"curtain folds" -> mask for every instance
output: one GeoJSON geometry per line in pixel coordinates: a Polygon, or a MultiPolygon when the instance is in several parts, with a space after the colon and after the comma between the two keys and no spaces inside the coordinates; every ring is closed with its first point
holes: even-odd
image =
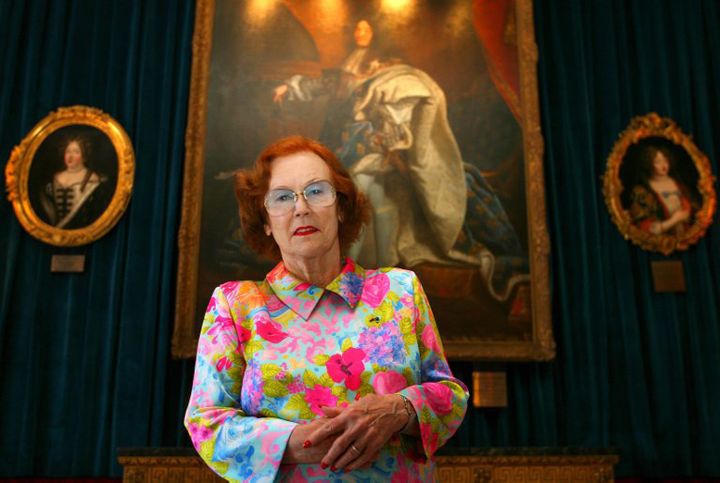
{"type": "MultiPolygon", "coordinates": [[[[545,155],[548,220],[552,244],[553,322],[558,351],[556,360],[548,364],[508,364],[509,408],[502,410],[471,410],[453,445],[528,446],[615,447],[621,456],[615,475],[653,477],[720,476],[720,414],[716,406],[720,396],[720,228],[717,215],[705,238],[687,251],[667,256],[645,252],[624,240],[609,218],[600,186],[607,158],[619,133],[629,124],[631,117],[654,111],[674,119],[710,159],[715,176],[718,172],[720,113],[720,4],[713,1],[680,2],[672,1],[534,0],[536,35],[539,51],[538,73],[545,155]],[[653,292],[650,265],[652,260],[680,260],[684,266],[687,294],[665,294],[653,292]]],[[[454,367],[465,381],[470,381],[470,365],[457,363],[454,367]]]]}
{"type": "Polygon", "coordinates": [[[135,188],[127,211],[109,234],[89,246],[74,248],[54,248],[33,239],[21,229],[7,200],[0,202],[0,352],[2,358],[0,398],[0,476],[118,476],[117,447],[178,445],[181,410],[177,402],[183,384],[177,380],[189,364],[170,361],[169,342],[173,317],[177,230],[179,219],[194,13],[194,1],[43,1],[0,1],[0,64],[4,73],[0,90],[0,153],[4,160],[35,123],[59,107],[83,103],[101,109],[120,121],[132,140],[136,156],[135,188]],[[83,274],[50,274],[49,269],[52,254],[83,253],[87,268],[83,274]]]}

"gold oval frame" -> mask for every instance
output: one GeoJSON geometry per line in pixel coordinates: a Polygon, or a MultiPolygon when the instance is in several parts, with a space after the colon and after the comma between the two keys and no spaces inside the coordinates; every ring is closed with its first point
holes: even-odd
{"type": "Polygon", "coordinates": [[[62,108],[50,113],[33,127],[18,146],[13,149],[5,170],[8,199],[12,202],[15,213],[21,225],[32,236],[46,243],[57,246],[78,246],[90,243],[102,237],[115,225],[126,209],[132,192],[134,178],[135,158],[130,138],[119,123],[109,115],[93,107],[77,105],[62,108]],[[28,187],[31,166],[38,149],[49,136],[62,128],[76,125],[93,127],[105,134],[111,142],[116,153],[118,162],[117,183],[111,199],[107,207],[98,218],[89,225],[78,229],[64,229],[55,227],[40,219],[31,205],[28,187]]]}
{"type": "Polygon", "coordinates": [[[624,237],[645,250],[656,251],[667,255],[676,250],[686,250],[703,236],[711,223],[716,206],[716,196],[713,185],[715,179],[707,156],[699,150],[689,135],[684,134],[673,120],[653,112],[646,115],[633,118],[628,127],[621,133],[608,158],[606,171],[603,178],[603,191],[605,200],[613,221],[624,237]],[[654,234],[643,230],[633,223],[628,210],[622,205],[621,196],[625,188],[620,178],[620,170],[629,148],[647,138],[663,138],[684,149],[692,161],[699,175],[696,188],[702,199],[701,207],[694,213],[695,221],[682,235],[654,234]]]}

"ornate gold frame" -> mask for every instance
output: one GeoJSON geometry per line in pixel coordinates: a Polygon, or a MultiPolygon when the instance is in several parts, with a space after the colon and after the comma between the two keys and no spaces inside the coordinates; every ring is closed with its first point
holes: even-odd
{"type": "MultiPolygon", "coordinates": [[[[491,342],[479,342],[472,340],[443,340],[449,358],[471,360],[550,360],[556,355],[550,313],[549,254],[550,246],[546,223],[543,164],[543,142],[540,125],[536,67],[538,59],[538,50],[535,41],[532,0],[516,0],[517,35],[524,152],[529,238],[529,255],[531,267],[531,282],[533,333],[531,341],[491,342]]],[[[186,154],[181,223],[178,242],[179,258],[175,321],[172,342],[172,356],[178,358],[195,357],[197,337],[195,315],[199,249],[207,108],[207,97],[215,4],[215,0],[198,0],[196,4],[196,17],[192,48],[193,53],[188,127],[186,133],[186,154]]]]}
{"type": "Polygon", "coordinates": [[[126,209],[132,192],[135,161],[133,148],[130,139],[120,124],[110,116],[98,109],[86,106],[78,105],[69,107],[64,107],[52,112],[35,125],[18,146],[13,149],[5,170],[8,198],[11,202],[20,223],[30,235],[46,243],[57,246],[78,246],[90,243],[105,235],[117,222],[126,209]],[[79,229],[62,229],[49,225],[40,219],[30,204],[28,185],[31,165],[39,146],[53,133],[61,128],[74,125],[83,125],[93,127],[104,133],[110,140],[117,154],[118,164],[118,179],[114,194],[108,206],[98,219],[86,227],[79,229]]]}
{"type": "Polygon", "coordinates": [[[603,178],[603,192],[612,220],[626,239],[646,250],[655,251],[667,255],[676,250],[686,250],[703,236],[711,223],[716,206],[716,195],[713,187],[714,181],[709,161],[705,154],[701,152],[689,136],[684,133],[673,120],[653,112],[646,115],[633,118],[627,128],[621,133],[608,158],[606,171],[603,178]],[[625,189],[620,176],[620,170],[629,148],[646,138],[653,137],[663,138],[681,147],[687,152],[699,174],[697,189],[702,198],[702,205],[695,214],[695,222],[682,236],[648,233],[632,223],[629,211],[622,206],[621,195],[625,189]]]}

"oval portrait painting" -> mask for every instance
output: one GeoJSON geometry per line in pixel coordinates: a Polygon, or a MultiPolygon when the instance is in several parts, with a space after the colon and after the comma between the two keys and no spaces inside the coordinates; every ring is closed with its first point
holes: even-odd
{"type": "Polygon", "coordinates": [[[106,134],[93,126],[74,125],[59,129],[53,133],[39,146],[30,169],[28,181],[28,193],[31,207],[41,220],[54,227],[67,230],[86,228],[97,220],[109,205],[117,186],[118,165],[117,156],[113,144],[106,134]]]}
{"type": "Polygon", "coordinates": [[[109,116],[96,109],[84,106],[72,106],[52,113],[35,126],[21,144],[14,149],[6,170],[6,180],[10,199],[21,224],[30,234],[43,241],[57,246],[76,246],[92,242],[107,233],[116,223],[126,207],[131,193],[134,169],[134,156],[129,138],[120,125],[109,116]]]}
{"type": "Polygon", "coordinates": [[[716,201],[709,161],[688,136],[683,133],[672,120],[653,114],[635,118],[617,142],[608,160],[608,167],[604,181],[605,198],[613,220],[625,237],[644,248],[668,254],[675,250],[686,249],[702,237],[712,220],[716,201]]]}

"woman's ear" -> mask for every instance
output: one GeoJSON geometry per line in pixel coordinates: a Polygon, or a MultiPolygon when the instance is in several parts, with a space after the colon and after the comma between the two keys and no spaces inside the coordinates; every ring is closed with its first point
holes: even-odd
{"type": "Polygon", "coordinates": [[[271,229],[269,225],[265,224],[264,226],[264,230],[267,236],[270,236],[272,232],[271,233],[271,229]]]}

